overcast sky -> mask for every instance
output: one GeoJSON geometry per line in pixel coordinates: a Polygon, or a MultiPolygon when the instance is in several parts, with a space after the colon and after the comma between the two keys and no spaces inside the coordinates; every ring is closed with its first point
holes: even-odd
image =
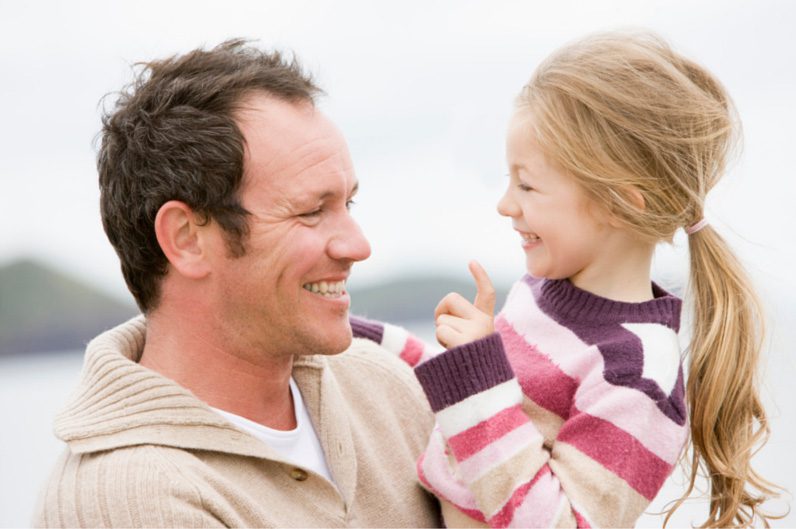
{"type": "MultiPolygon", "coordinates": [[[[99,99],[131,80],[130,64],[242,36],[259,40],[262,46],[294,51],[328,92],[321,105],[347,136],[362,188],[354,212],[374,247],[372,259],[356,267],[352,281],[363,284],[423,269],[465,275],[467,259],[478,258],[498,281],[508,282],[523,272],[524,258],[509,221],[495,214],[495,204],[506,182],[503,143],[513,97],[541,59],[563,43],[595,30],[642,26],[659,32],[682,51],[709,67],[723,81],[737,102],[745,127],[746,150],[709,203],[708,215],[730,239],[764,283],[793,288],[794,249],[790,241],[796,221],[793,167],[796,79],[796,2],[663,2],[615,1],[589,2],[433,2],[266,2],[172,2],[13,2],[0,0],[0,67],[2,82],[0,145],[0,263],[22,256],[37,256],[120,296],[127,296],[115,256],[102,231],[99,221],[94,139],[99,127],[99,99]]],[[[664,249],[656,273],[684,271],[683,253],[664,249]]]]}

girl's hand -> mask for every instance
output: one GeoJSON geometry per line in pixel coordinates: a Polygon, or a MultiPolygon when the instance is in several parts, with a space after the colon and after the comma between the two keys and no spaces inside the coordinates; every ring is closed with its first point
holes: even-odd
{"type": "Polygon", "coordinates": [[[438,305],[435,310],[436,338],[441,345],[448,349],[483,338],[494,332],[494,319],[493,315],[496,298],[495,290],[485,270],[475,261],[471,261],[468,267],[475,281],[477,290],[474,302],[470,302],[458,293],[451,293],[445,296],[438,305]]]}

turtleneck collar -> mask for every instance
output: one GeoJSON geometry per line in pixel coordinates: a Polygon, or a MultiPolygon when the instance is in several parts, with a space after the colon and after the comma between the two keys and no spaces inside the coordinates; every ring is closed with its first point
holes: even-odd
{"type": "Polygon", "coordinates": [[[642,302],[625,302],[608,299],[578,288],[567,279],[552,280],[535,278],[527,275],[522,279],[532,288],[540,308],[564,321],[577,320],[583,322],[603,323],[642,322],[656,322],[678,331],[680,323],[680,314],[682,301],[653,282],[652,286],[654,299],[642,302]]]}

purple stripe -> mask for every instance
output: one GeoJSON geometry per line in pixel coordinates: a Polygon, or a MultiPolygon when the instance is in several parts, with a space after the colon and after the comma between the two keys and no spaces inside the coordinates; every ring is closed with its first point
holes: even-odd
{"type": "Polygon", "coordinates": [[[643,345],[639,337],[625,328],[621,323],[660,323],[678,332],[681,301],[653,284],[653,291],[657,297],[647,302],[637,303],[619,302],[600,297],[579,289],[566,280],[542,280],[526,277],[525,281],[533,288],[539,308],[558,323],[569,329],[588,345],[597,345],[604,360],[604,378],[608,383],[632,388],[642,392],[652,399],[663,413],[678,425],[686,424],[686,411],[682,367],[679,371],[677,381],[670,395],[666,394],[654,380],[643,377],[644,354],[643,345]]]}
{"type": "Polygon", "coordinates": [[[566,322],[575,321],[604,325],[623,323],[658,323],[673,329],[676,333],[679,329],[682,301],[653,282],[652,287],[654,299],[643,302],[623,302],[608,299],[577,288],[568,279],[556,280],[542,280],[526,275],[523,279],[532,289],[538,304],[547,314],[555,314],[558,321],[566,322]]]}
{"type": "Polygon", "coordinates": [[[383,324],[352,315],[349,318],[350,323],[354,337],[368,339],[380,345],[382,342],[384,332],[384,328],[383,324]]]}
{"type": "Polygon", "coordinates": [[[506,357],[499,333],[494,333],[486,337],[446,351],[415,368],[415,373],[426,394],[432,409],[435,413],[470,396],[484,391],[499,384],[514,378],[514,373],[506,357]]]}

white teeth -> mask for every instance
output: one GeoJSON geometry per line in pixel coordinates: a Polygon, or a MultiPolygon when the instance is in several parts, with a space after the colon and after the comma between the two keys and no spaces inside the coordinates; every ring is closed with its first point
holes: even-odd
{"type": "Polygon", "coordinates": [[[308,283],[302,286],[303,288],[311,292],[327,297],[339,297],[345,290],[345,281],[331,282],[322,281],[317,283],[308,283]]]}
{"type": "Polygon", "coordinates": [[[535,241],[540,239],[537,235],[533,235],[528,233],[519,232],[523,240],[530,241],[535,241]]]}

